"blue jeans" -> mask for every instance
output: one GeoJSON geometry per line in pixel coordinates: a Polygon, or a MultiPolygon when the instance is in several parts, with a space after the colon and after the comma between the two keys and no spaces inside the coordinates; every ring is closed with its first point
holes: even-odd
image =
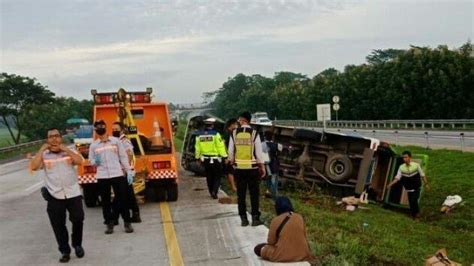
{"type": "Polygon", "coordinates": [[[275,200],[278,195],[278,175],[276,174],[272,174],[271,176],[267,178],[266,183],[267,183],[267,187],[270,191],[272,195],[272,198],[275,200]]]}

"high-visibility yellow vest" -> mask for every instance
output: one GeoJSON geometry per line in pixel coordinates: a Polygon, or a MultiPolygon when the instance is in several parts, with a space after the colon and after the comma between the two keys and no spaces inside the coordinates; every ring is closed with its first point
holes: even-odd
{"type": "Polygon", "coordinates": [[[255,145],[254,145],[256,137],[258,136],[256,130],[249,128],[245,127],[241,127],[233,131],[233,138],[235,150],[235,163],[237,169],[252,169],[256,167],[256,162],[254,154],[254,149],[255,145]]]}
{"type": "Polygon", "coordinates": [[[195,149],[195,159],[199,159],[203,156],[217,156],[226,158],[227,154],[224,143],[220,135],[217,131],[213,130],[204,130],[206,131],[199,132],[196,138],[195,149]]]}

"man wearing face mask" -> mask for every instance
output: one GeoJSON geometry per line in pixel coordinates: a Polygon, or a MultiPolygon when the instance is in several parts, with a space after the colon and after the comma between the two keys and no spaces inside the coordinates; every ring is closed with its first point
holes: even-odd
{"type": "MultiPolygon", "coordinates": [[[[125,135],[124,128],[123,124],[119,122],[114,122],[112,126],[112,135],[120,140],[128,156],[128,158],[133,170],[134,162],[133,164],[134,158],[134,148],[129,138],[125,135]]],[[[128,186],[128,199],[129,207],[132,212],[132,216],[131,221],[133,223],[141,223],[142,221],[140,217],[140,213],[133,187],[133,183],[128,186]]],[[[118,223],[118,218],[119,214],[116,201],[114,198],[114,224],[118,223]]]]}
{"type": "Polygon", "coordinates": [[[64,263],[69,262],[71,249],[69,242],[69,234],[66,225],[66,210],[69,214],[69,219],[72,223],[72,246],[75,250],[76,256],[81,259],[84,255],[84,250],[82,247],[82,240],[84,213],[82,203],[81,194],[74,165],[80,164],[83,159],[80,155],[76,153],[62,144],[62,138],[59,132],[56,128],[48,129],[47,139],[47,143],[42,146],[30,163],[31,170],[35,171],[40,169],[44,169],[45,177],[44,176],[45,187],[42,188],[43,197],[47,200],[47,211],[61,254],[59,262],[64,263]]]}
{"type": "Polygon", "coordinates": [[[98,137],[90,146],[89,151],[89,157],[91,164],[97,167],[96,177],[98,182],[102,203],[103,216],[107,227],[105,234],[113,234],[114,220],[111,202],[111,188],[113,189],[115,198],[117,196],[117,207],[124,221],[125,233],[132,233],[133,229],[131,225],[131,220],[127,201],[128,187],[133,181],[134,173],[130,166],[127,154],[123,146],[117,138],[113,137],[109,137],[106,133],[106,124],[102,119],[94,123],[95,131],[98,137]],[[124,170],[127,174],[125,178],[124,174],[124,170]]]}

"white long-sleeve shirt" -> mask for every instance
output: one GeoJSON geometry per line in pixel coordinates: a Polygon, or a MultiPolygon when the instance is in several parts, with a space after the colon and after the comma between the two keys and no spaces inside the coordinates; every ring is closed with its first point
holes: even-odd
{"type": "Polygon", "coordinates": [[[124,171],[128,173],[131,169],[129,162],[128,156],[122,144],[118,138],[108,136],[110,137],[105,142],[98,139],[93,142],[90,146],[89,151],[89,159],[92,165],[97,165],[96,179],[108,179],[122,176],[124,175],[124,171]],[[96,162],[96,158],[99,158],[100,163],[96,162]]]}
{"type": "MultiPolygon", "coordinates": [[[[254,146],[254,154],[252,154],[252,160],[256,160],[257,164],[262,164],[264,163],[261,140],[257,132],[257,135],[253,144],[254,146]]],[[[236,161],[235,160],[235,147],[234,143],[233,134],[232,134],[229,140],[228,153],[228,159],[232,162],[236,161]]],[[[246,128],[252,128],[248,125],[244,125],[241,127],[246,128]]]]}

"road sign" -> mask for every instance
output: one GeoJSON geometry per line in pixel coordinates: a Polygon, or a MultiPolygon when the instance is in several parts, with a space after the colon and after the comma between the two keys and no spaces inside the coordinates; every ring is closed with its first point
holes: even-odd
{"type": "Polygon", "coordinates": [[[332,101],[337,104],[338,103],[340,99],[339,96],[335,95],[334,97],[333,95],[332,101]]]}
{"type": "Polygon", "coordinates": [[[329,104],[319,104],[315,107],[317,107],[317,119],[318,121],[322,121],[331,120],[331,105],[329,104]]]}
{"type": "Polygon", "coordinates": [[[340,109],[340,105],[338,103],[334,103],[333,105],[333,109],[334,111],[338,111],[340,109]]]}

